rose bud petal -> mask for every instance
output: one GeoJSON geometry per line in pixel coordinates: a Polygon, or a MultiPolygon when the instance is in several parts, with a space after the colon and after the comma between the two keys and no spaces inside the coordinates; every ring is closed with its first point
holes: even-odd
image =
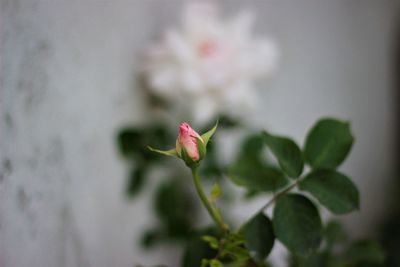
{"type": "Polygon", "coordinates": [[[178,154],[178,155],[182,156],[182,149],[184,149],[189,157],[194,161],[196,161],[200,160],[200,154],[198,144],[199,146],[198,141],[203,142],[201,137],[196,131],[192,129],[188,123],[185,122],[180,124],[179,129],[179,133],[178,137],[176,141],[176,150],[178,154]]]}

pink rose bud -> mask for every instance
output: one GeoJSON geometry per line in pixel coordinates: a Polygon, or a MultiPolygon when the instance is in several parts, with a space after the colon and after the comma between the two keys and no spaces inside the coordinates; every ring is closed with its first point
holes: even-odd
{"type": "Polygon", "coordinates": [[[181,152],[183,147],[187,153],[188,156],[194,161],[198,161],[200,158],[200,156],[198,144],[198,140],[202,142],[202,139],[200,135],[195,131],[194,131],[188,123],[185,122],[180,124],[179,129],[179,133],[178,137],[176,141],[176,150],[180,157],[181,156],[181,152]]]}

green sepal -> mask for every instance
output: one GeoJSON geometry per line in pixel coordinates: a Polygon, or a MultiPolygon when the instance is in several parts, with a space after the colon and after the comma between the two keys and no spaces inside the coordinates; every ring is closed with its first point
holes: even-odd
{"type": "Polygon", "coordinates": [[[203,140],[201,138],[197,137],[196,138],[197,142],[197,146],[199,153],[199,160],[201,160],[205,157],[206,153],[206,145],[205,145],[203,140]]]}
{"type": "Polygon", "coordinates": [[[205,133],[201,135],[201,137],[204,143],[205,148],[206,147],[209,141],[214,134],[218,126],[218,121],[217,121],[213,128],[208,131],[205,133]]]}
{"type": "Polygon", "coordinates": [[[163,150],[155,149],[149,146],[148,147],[149,150],[163,155],[170,156],[179,157],[178,153],[175,148],[173,149],[167,150],[163,150]]]}
{"type": "Polygon", "coordinates": [[[198,161],[194,161],[188,154],[185,148],[183,146],[181,149],[181,157],[182,159],[188,167],[192,169],[198,165],[198,161]]]}

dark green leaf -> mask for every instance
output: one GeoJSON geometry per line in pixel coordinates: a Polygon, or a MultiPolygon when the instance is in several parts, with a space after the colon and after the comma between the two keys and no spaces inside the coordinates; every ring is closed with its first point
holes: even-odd
{"type": "Polygon", "coordinates": [[[347,241],[348,240],[348,236],[343,227],[343,226],[340,222],[336,220],[333,220],[328,222],[325,228],[324,234],[327,242],[329,246],[331,246],[335,244],[339,244],[347,241]]]}
{"type": "Polygon", "coordinates": [[[119,149],[119,150],[123,156],[127,157],[131,156],[139,150],[143,145],[143,137],[145,133],[142,131],[138,129],[132,128],[127,128],[122,130],[121,130],[119,134],[118,133],[117,141],[119,149]]]}
{"type": "Polygon", "coordinates": [[[145,168],[141,167],[140,167],[131,171],[131,173],[129,177],[126,189],[127,196],[130,198],[132,198],[138,194],[142,188],[145,180],[145,168]]]}
{"type": "Polygon", "coordinates": [[[285,177],[282,172],[277,169],[272,167],[268,167],[259,163],[252,163],[243,161],[236,164],[228,169],[229,178],[233,181],[236,185],[245,187],[248,189],[258,191],[275,191],[282,187],[286,185],[288,181],[285,177]]]}
{"type": "Polygon", "coordinates": [[[175,141],[176,137],[174,132],[172,135],[166,130],[169,128],[163,125],[157,124],[146,129],[146,134],[147,142],[144,146],[149,146],[150,145],[156,147],[174,147],[175,145],[175,141]]]}
{"type": "Polygon", "coordinates": [[[240,126],[240,121],[236,118],[232,116],[224,114],[220,114],[222,115],[215,116],[214,119],[210,120],[208,123],[200,125],[203,127],[200,127],[198,132],[200,132],[202,133],[207,131],[212,128],[215,124],[215,121],[218,120],[218,128],[223,129],[230,130],[236,127],[240,126]]]}
{"type": "Polygon", "coordinates": [[[351,133],[349,124],[350,123],[328,118],[318,121],[308,134],[307,138],[306,138],[304,154],[307,161],[313,168],[335,168],[341,164],[349,153],[353,143],[353,137],[351,133]]]}
{"type": "Polygon", "coordinates": [[[219,118],[219,127],[229,129],[240,126],[240,121],[236,118],[232,116],[226,115],[220,115],[219,118]]]}
{"type": "Polygon", "coordinates": [[[117,137],[117,142],[119,150],[123,156],[129,158],[133,158],[140,161],[148,162],[162,159],[163,157],[152,152],[148,148],[149,145],[153,147],[171,147],[173,139],[170,136],[167,131],[167,128],[161,125],[155,125],[150,127],[134,128],[126,128],[120,131],[117,137]]]}
{"type": "Polygon", "coordinates": [[[244,197],[244,199],[247,200],[249,200],[260,195],[260,193],[261,193],[263,192],[252,189],[249,189],[245,192],[244,197]]]}
{"type": "Polygon", "coordinates": [[[192,235],[189,239],[186,245],[185,250],[183,257],[181,266],[186,267],[200,267],[203,259],[212,259],[217,254],[216,250],[210,248],[209,244],[200,239],[203,235],[215,235],[217,231],[213,228],[209,228],[198,232],[192,235]]]}
{"type": "Polygon", "coordinates": [[[145,248],[150,248],[152,247],[159,242],[165,237],[163,233],[161,231],[157,230],[147,230],[143,235],[141,241],[141,245],[145,248]]]}
{"type": "Polygon", "coordinates": [[[385,254],[382,248],[378,243],[372,241],[364,240],[362,241],[358,241],[352,244],[346,253],[345,257],[347,262],[353,264],[358,267],[359,266],[383,266],[385,258],[385,254]]]}
{"type": "Polygon", "coordinates": [[[244,231],[245,240],[245,244],[252,258],[259,262],[261,262],[268,256],[271,251],[274,244],[275,237],[273,231],[271,222],[268,217],[261,213],[250,220],[246,225],[244,231]]]}
{"type": "Polygon", "coordinates": [[[242,143],[241,147],[234,165],[228,168],[229,178],[237,185],[246,187],[246,188],[255,193],[270,191],[275,191],[285,186],[288,182],[288,181],[282,172],[278,169],[266,163],[263,157],[263,139],[261,134],[247,136],[242,143]]]}
{"type": "Polygon", "coordinates": [[[317,170],[305,176],[307,177],[300,183],[300,189],[310,193],[319,200],[319,202],[335,214],[344,214],[355,210],[359,208],[359,194],[358,190],[351,180],[346,176],[334,170],[317,170]]]}
{"type": "Polygon", "coordinates": [[[237,158],[237,161],[243,161],[241,160],[250,161],[260,161],[261,159],[263,148],[263,140],[262,135],[258,134],[254,135],[250,135],[244,138],[244,139],[241,144],[241,148],[239,152],[239,154],[237,158]]]}
{"type": "Polygon", "coordinates": [[[295,178],[300,176],[303,170],[304,162],[303,163],[302,153],[300,149],[294,141],[288,138],[270,135],[270,134],[264,131],[263,136],[265,142],[277,159],[280,166],[285,173],[290,177],[295,178]]]}
{"type": "Polygon", "coordinates": [[[322,225],[319,213],[316,207],[310,200],[303,196],[298,194],[288,194],[279,199],[277,202],[274,210],[273,225],[275,236],[291,251],[296,254],[307,256],[314,252],[320,245],[322,234],[322,225]]]}
{"type": "Polygon", "coordinates": [[[319,253],[311,254],[311,255],[307,257],[303,257],[294,255],[293,256],[294,263],[290,266],[301,267],[343,267],[345,266],[337,265],[338,258],[334,256],[327,252],[321,252],[319,253]]]}
{"type": "Polygon", "coordinates": [[[141,156],[141,157],[147,161],[162,160],[166,158],[153,152],[148,149],[148,146],[160,148],[171,148],[175,147],[175,141],[174,137],[170,135],[167,131],[167,127],[160,125],[153,125],[152,127],[148,127],[145,132],[145,135],[142,141],[142,148],[138,152],[141,156]]]}
{"type": "Polygon", "coordinates": [[[160,185],[156,192],[155,201],[155,210],[160,220],[165,224],[167,233],[171,237],[176,238],[185,237],[190,229],[194,218],[195,207],[190,193],[188,193],[179,180],[172,180],[160,185]]]}
{"type": "Polygon", "coordinates": [[[207,146],[207,153],[206,157],[202,160],[201,165],[202,167],[200,168],[201,176],[205,179],[220,179],[222,175],[221,175],[223,172],[223,168],[220,163],[220,159],[217,154],[216,151],[216,146],[215,142],[209,142],[207,146]]]}

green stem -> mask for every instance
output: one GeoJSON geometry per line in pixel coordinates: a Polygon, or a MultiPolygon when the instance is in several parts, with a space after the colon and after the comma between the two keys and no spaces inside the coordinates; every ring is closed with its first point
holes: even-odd
{"type": "Polygon", "coordinates": [[[278,199],[284,195],[289,192],[296,187],[301,179],[299,179],[301,178],[297,179],[289,186],[283,190],[273,196],[273,198],[261,208],[257,214],[268,208],[271,205],[278,199]]]}
{"type": "MultiPolygon", "coordinates": [[[[276,200],[285,195],[297,186],[298,186],[299,182],[304,178],[298,178],[290,185],[284,189],[273,196],[265,205],[260,208],[258,212],[255,213],[252,218],[247,221],[249,221],[258,214],[264,211],[265,210],[275,202],[276,202],[276,200]]],[[[242,232],[246,224],[245,222],[239,229],[239,232],[242,232]]]]}
{"type": "Polygon", "coordinates": [[[192,169],[192,173],[196,190],[202,202],[210,215],[215,222],[223,233],[225,233],[229,231],[228,225],[224,223],[221,216],[217,210],[212,206],[204,192],[203,188],[201,184],[200,177],[198,173],[198,169],[197,167],[193,167],[192,169]]]}

